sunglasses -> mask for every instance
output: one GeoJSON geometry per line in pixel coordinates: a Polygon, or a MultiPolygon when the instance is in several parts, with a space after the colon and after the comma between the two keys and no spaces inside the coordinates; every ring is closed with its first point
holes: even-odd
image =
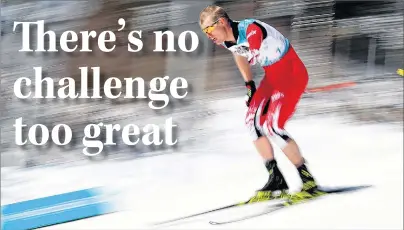
{"type": "Polygon", "coordinates": [[[216,24],[219,22],[220,18],[218,19],[210,25],[204,28],[203,31],[204,33],[208,34],[212,33],[214,29],[216,24]]]}

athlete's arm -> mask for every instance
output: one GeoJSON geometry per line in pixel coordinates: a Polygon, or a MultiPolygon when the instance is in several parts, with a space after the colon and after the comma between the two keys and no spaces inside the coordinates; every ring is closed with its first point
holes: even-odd
{"type": "Polygon", "coordinates": [[[256,90],[255,83],[253,80],[253,77],[251,68],[249,62],[247,58],[236,54],[234,54],[234,58],[239,70],[243,77],[247,91],[245,101],[248,108],[254,94],[256,90]]]}
{"type": "Polygon", "coordinates": [[[259,26],[253,23],[249,25],[246,32],[247,36],[247,40],[249,44],[249,49],[250,49],[253,56],[250,60],[242,56],[240,56],[236,54],[234,54],[234,58],[237,65],[246,83],[252,80],[253,80],[252,72],[251,69],[250,64],[254,65],[257,61],[256,60],[259,54],[259,50],[261,46],[261,44],[263,40],[263,32],[259,26]]]}
{"type": "MultiPolygon", "coordinates": [[[[259,26],[255,24],[250,24],[247,29],[246,34],[247,40],[249,44],[249,48],[252,55],[249,59],[245,59],[246,62],[248,67],[249,73],[251,76],[251,70],[250,66],[256,64],[259,56],[259,50],[264,36],[263,32],[259,26]]],[[[252,75],[248,80],[245,76],[247,90],[246,105],[249,107],[256,89],[254,81],[252,81],[252,75]]],[[[240,65],[244,66],[244,62],[240,65]]]]}
{"type": "Polygon", "coordinates": [[[253,77],[250,65],[247,59],[247,58],[244,57],[236,54],[234,54],[234,58],[240,72],[245,82],[248,82],[253,80],[253,77]]]}
{"type": "Polygon", "coordinates": [[[249,25],[246,32],[247,40],[248,41],[250,50],[253,55],[249,62],[253,65],[257,63],[257,59],[259,55],[259,50],[261,46],[261,44],[263,40],[263,32],[260,27],[256,24],[255,25],[254,23],[249,25]]]}

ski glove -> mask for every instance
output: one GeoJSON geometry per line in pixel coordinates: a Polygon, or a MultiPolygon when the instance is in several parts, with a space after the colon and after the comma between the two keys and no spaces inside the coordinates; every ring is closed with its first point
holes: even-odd
{"type": "Polygon", "coordinates": [[[256,89],[255,82],[252,80],[247,82],[246,81],[245,85],[247,89],[247,93],[245,99],[246,97],[245,101],[248,108],[250,104],[253,96],[256,91],[256,89]]]}

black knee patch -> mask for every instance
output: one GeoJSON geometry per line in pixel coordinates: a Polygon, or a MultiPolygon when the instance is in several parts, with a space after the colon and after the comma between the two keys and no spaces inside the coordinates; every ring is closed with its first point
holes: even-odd
{"type": "Polygon", "coordinates": [[[262,114],[262,115],[266,115],[268,112],[269,106],[271,101],[269,98],[263,109],[262,114]]]}
{"type": "Polygon", "coordinates": [[[254,126],[256,133],[258,137],[259,138],[263,136],[263,135],[257,128],[256,119],[255,119],[257,116],[258,109],[255,113],[254,122],[254,126]]]}
{"type": "Polygon", "coordinates": [[[273,128],[272,129],[273,133],[281,138],[286,142],[289,142],[291,139],[291,137],[286,134],[280,134],[279,132],[275,132],[277,131],[273,128]]]}

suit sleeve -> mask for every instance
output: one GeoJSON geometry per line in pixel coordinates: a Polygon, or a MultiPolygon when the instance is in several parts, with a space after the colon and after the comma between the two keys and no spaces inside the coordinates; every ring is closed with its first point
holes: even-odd
{"type": "Polygon", "coordinates": [[[247,27],[246,34],[247,40],[249,44],[250,50],[252,54],[252,56],[249,60],[250,64],[253,65],[257,63],[257,61],[259,54],[259,50],[261,46],[261,44],[263,40],[263,32],[259,26],[253,23],[247,27]]]}

